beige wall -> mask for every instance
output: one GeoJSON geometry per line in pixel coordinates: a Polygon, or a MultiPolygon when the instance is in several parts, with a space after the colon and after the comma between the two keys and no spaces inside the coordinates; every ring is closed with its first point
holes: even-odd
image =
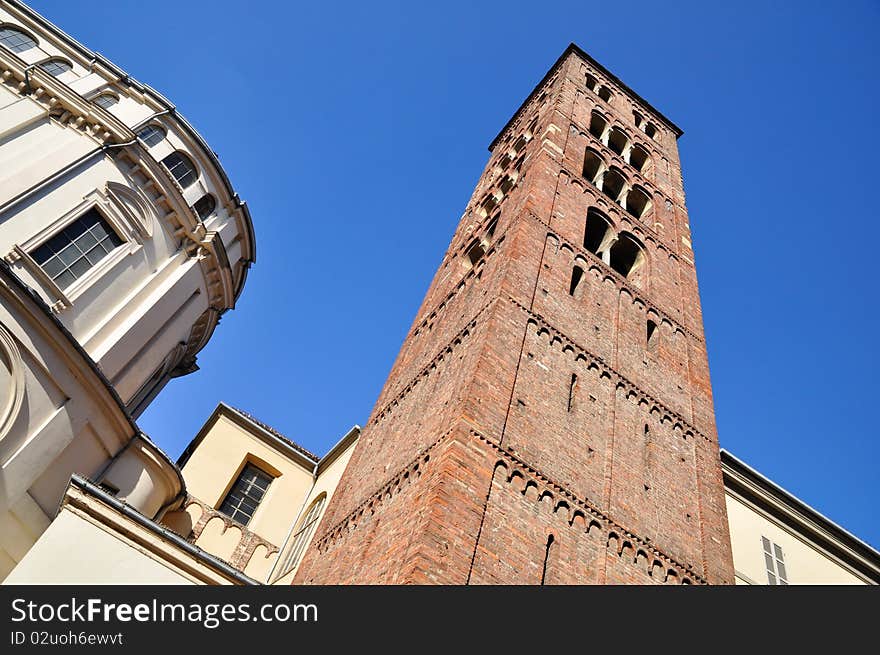
{"type": "Polygon", "coordinates": [[[62,511],[5,581],[4,584],[159,584],[167,585],[196,584],[195,580],[170,567],[159,559],[150,555],[150,551],[137,548],[130,542],[111,532],[107,528],[70,511],[62,511]]]}
{"type": "Polygon", "coordinates": [[[726,499],[737,584],[769,584],[763,552],[762,536],[779,545],[782,549],[789,584],[866,584],[865,580],[844,564],[800,534],[775,520],[768,514],[727,490],[726,499]]]}
{"type": "MultiPolygon", "coordinates": [[[[320,469],[314,487],[308,495],[297,518],[297,522],[290,532],[290,537],[295,534],[307,510],[316,499],[323,494],[327,494],[323,507],[325,511],[331,498],[352,455],[357,439],[355,439],[324,469],[320,469]]],[[[298,566],[298,562],[291,568],[285,566],[285,557],[289,551],[292,544],[288,541],[284,546],[278,559],[279,563],[273,572],[271,582],[275,584],[290,584],[298,566]]],[[[310,541],[316,536],[313,531],[310,541]]]]}
{"type": "Polygon", "coordinates": [[[264,497],[247,527],[276,546],[281,544],[304,498],[312,486],[312,466],[306,461],[295,461],[259,436],[257,428],[249,430],[221,414],[208,430],[182,469],[189,493],[215,509],[219,508],[229,489],[246,463],[251,462],[274,477],[264,497]]]}

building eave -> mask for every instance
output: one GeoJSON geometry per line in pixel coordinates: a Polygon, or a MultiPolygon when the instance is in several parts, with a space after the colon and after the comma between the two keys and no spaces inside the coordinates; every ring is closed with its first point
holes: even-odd
{"type": "Polygon", "coordinates": [[[576,44],[571,42],[565,50],[538,83],[488,146],[488,151],[493,151],[495,146],[510,126],[520,115],[538,91],[572,53],[576,54],[600,72],[622,90],[629,95],[646,109],[650,111],[670,129],[678,139],[684,131],[611,72],[576,44]]]}
{"type": "Polygon", "coordinates": [[[790,527],[796,532],[804,534],[835,557],[874,582],[880,585],[880,552],[813,508],[724,449],[721,449],[721,461],[725,487],[739,495],[790,527]]]}
{"type": "Polygon", "coordinates": [[[203,439],[221,416],[225,417],[265,442],[310,472],[314,471],[319,462],[319,458],[286,439],[274,434],[245,414],[224,402],[220,402],[209,418],[181,454],[177,461],[179,467],[184,467],[191,456],[203,439]]]}
{"type": "MultiPolygon", "coordinates": [[[[3,0],[8,4],[50,33],[65,42],[83,57],[96,62],[108,69],[125,84],[148,96],[174,118],[193,141],[197,144],[218,174],[237,209],[241,211],[246,226],[249,251],[242,257],[249,263],[256,263],[256,245],[252,220],[249,210],[236,192],[217,155],[200,134],[165,96],[148,85],[141,83],[115,64],[78,41],[20,0],[3,0]]],[[[243,275],[241,287],[246,277],[243,275]]],[[[240,294],[240,287],[235,297],[240,294]]]]}

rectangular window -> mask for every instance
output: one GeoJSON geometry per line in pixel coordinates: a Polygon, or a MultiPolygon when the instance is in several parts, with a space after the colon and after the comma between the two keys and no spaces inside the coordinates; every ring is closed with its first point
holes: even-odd
{"type": "Polygon", "coordinates": [[[783,559],[783,555],[781,547],[762,536],[762,542],[766,569],[768,577],[768,581],[770,585],[788,585],[787,579],[787,575],[783,559]]]}
{"type": "Polygon", "coordinates": [[[241,523],[247,525],[265,494],[271,481],[272,477],[252,464],[248,464],[241,472],[219,508],[220,512],[241,523]]]}
{"type": "Polygon", "coordinates": [[[119,236],[109,225],[96,209],[92,208],[64,228],[57,234],[31,252],[31,256],[61,289],[65,289],[82,276],[123,242],[119,236]]]}

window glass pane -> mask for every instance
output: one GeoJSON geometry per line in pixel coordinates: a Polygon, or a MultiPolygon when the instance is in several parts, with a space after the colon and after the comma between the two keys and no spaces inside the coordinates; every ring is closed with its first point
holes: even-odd
{"type": "Polygon", "coordinates": [[[201,220],[203,220],[209,216],[215,209],[216,202],[213,196],[208,194],[198,200],[192,207],[201,220]]]}
{"type": "Polygon", "coordinates": [[[64,228],[56,235],[30,253],[32,257],[55,282],[59,287],[64,288],[80,277],[122,243],[122,239],[109,226],[97,210],[93,208],[64,228]]]}
{"type": "Polygon", "coordinates": [[[775,554],[775,556],[778,560],[782,560],[783,558],[782,550],[781,550],[780,546],[774,543],[773,545],[775,554]]]}
{"type": "Polygon", "coordinates": [[[768,580],[770,585],[776,585],[777,583],[776,578],[773,573],[772,573],[768,571],[768,580]]]}
{"type": "Polygon", "coordinates": [[[769,540],[765,537],[762,536],[762,543],[764,552],[768,553],[772,552],[771,550],[771,546],[769,540]]]}
{"type": "Polygon", "coordinates": [[[765,559],[766,569],[770,572],[775,572],[774,562],[773,557],[768,553],[764,553],[765,559]]]}
{"type": "Polygon", "coordinates": [[[293,538],[291,545],[280,572],[279,577],[285,575],[293,569],[297,564],[304,550],[317,527],[321,512],[326,501],[326,496],[322,496],[320,499],[313,503],[293,538]]]}
{"type": "Polygon", "coordinates": [[[252,517],[264,495],[272,478],[267,474],[252,465],[247,465],[239,475],[220,507],[219,511],[246,525],[252,517]]]}
{"type": "Polygon", "coordinates": [[[8,27],[0,28],[0,43],[8,49],[15,53],[19,53],[34,47],[37,45],[33,39],[21,31],[8,27]]]}
{"type": "Polygon", "coordinates": [[[787,580],[787,576],[786,571],[784,564],[782,560],[777,560],[776,563],[777,567],[777,571],[780,581],[787,580]]]}
{"type": "Polygon", "coordinates": [[[62,60],[51,60],[43,63],[38,66],[51,75],[56,77],[70,70],[71,70],[71,65],[62,60]]]}
{"type": "Polygon", "coordinates": [[[94,100],[95,104],[103,108],[107,109],[118,103],[118,99],[116,97],[110,94],[103,94],[99,96],[94,100]]]}
{"type": "Polygon", "coordinates": [[[86,231],[88,232],[83,233],[77,244],[81,248],[87,250],[91,249],[93,246],[97,245],[98,241],[94,235],[91,231],[86,231]]]}
{"type": "Polygon", "coordinates": [[[182,187],[185,188],[194,183],[198,177],[194,165],[185,154],[178,152],[174,152],[163,159],[163,163],[182,187]]]}
{"type": "Polygon", "coordinates": [[[165,132],[157,126],[149,125],[138,132],[138,138],[148,146],[153,146],[155,145],[165,138],[165,132]]]}

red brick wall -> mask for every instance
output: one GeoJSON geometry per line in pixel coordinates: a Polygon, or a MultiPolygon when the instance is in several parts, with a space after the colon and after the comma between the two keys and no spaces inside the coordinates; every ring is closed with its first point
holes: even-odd
{"type": "Polygon", "coordinates": [[[731,583],[733,574],[705,345],[675,137],[670,128],[607,77],[602,80],[615,94],[607,104],[582,85],[586,71],[603,78],[593,65],[572,51],[535,93],[498,142],[406,339],[349,464],[296,577],[295,583],[731,583]],[[616,232],[627,231],[644,244],[646,261],[637,279],[628,281],[583,247],[585,218],[590,206],[605,212],[616,232]],[[652,195],[653,209],[639,219],[612,202],[581,174],[585,149],[592,147],[652,195]],[[596,109],[650,152],[652,165],[644,175],[636,171],[589,133],[590,114],[596,109]],[[654,141],[633,123],[633,106],[661,130],[654,141]],[[569,286],[574,265],[586,271],[578,294],[570,296],[569,286]],[[646,320],[657,323],[656,341],[646,345],[646,320]],[[479,242],[482,256],[473,265],[466,252],[479,242]]]}

